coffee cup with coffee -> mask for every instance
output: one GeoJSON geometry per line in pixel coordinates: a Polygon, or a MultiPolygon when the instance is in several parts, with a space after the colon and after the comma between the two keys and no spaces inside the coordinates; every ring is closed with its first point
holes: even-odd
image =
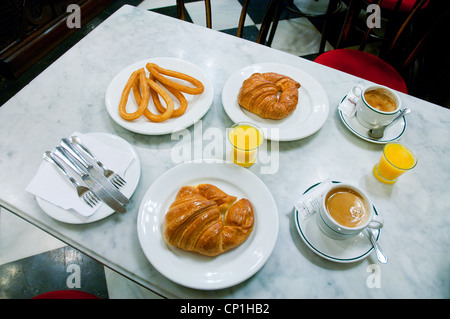
{"type": "Polygon", "coordinates": [[[379,85],[371,85],[363,89],[358,86],[353,87],[357,88],[361,91],[359,99],[356,106],[356,118],[362,125],[370,129],[378,126],[382,126],[390,123],[395,117],[401,108],[401,101],[397,93],[393,90],[387,87],[379,85]]]}
{"type": "Polygon", "coordinates": [[[317,220],[319,227],[324,234],[334,239],[345,239],[353,237],[357,235],[367,227],[377,229],[383,228],[383,219],[374,213],[374,210],[371,202],[367,195],[360,189],[352,185],[343,183],[335,184],[326,192],[321,201],[317,216],[317,220]]]}

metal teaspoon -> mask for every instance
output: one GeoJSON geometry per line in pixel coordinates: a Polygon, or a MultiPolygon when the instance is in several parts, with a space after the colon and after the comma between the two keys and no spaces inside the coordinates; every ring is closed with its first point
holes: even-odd
{"type": "Polygon", "coordinates": [[[403,110],[399,112],[399,113],[389,124],[379,127],[371,129],[368,131],[368,135],[372,138],[374,139],[378,139],[382,138],[384,134],[384,130],[390,125],[403,116],[409,113],[410,113],[411,110],[408,108],[404,108],[403,110]]]}
{"type": "Polygon", "coordinates": [[[382,250],[378,244],[378,243],[375,237],[370,229],[366,228],[367,232],[369,233],[369,237],[371,242],[372,243],[376,253],[377,258],[381,263],[386,264],[388,261],[388,259],[386,255],[382,250]]]}

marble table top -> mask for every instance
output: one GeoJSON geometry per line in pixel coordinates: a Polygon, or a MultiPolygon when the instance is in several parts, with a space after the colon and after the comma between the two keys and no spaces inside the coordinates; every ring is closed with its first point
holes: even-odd
{"type": "Polygon", "coordinates": [[[367,81],[261,45],[131,6],[124,6],[90,33],[0,108],[0,204],[31,223],[142,285],[168,298],[449,298],[450,280],[450,204],[448,200],[450,179],[450,110],[401,93],[402,103],[412,109],[401,141],[414,146],[419,158],[417,168],[403,175],[395,185],[383,185],[372,176],[372,167],[379,159],[383,146],[365,141],[351,133],[340,120],[337,110],[340,101],[353,85],[367,85],[367,81]],[[170,135],[150,136],[131,132],[116,124],[109,115],[105,106],[105,91],[113,77],[125,67],[137,61],[154,57],[172,57],[191,62],[204,70],[214,86],[214,99],[211,107],[197,126],[188,128],[193,140],[202,138],[202,134],[194,134],[194,128],[203,133],[212,127],[224,130],[234,124],[223,109],[221,92],[226,81],[235,71],[255,63],[271,62],[287,64],[311,75],[324,88],[329,102],[329,113],[322,128],[311,136],[290,142],[280,142],[278,146],[278,167],[275,173],[263,174],[259,163],[248,169],[261,179],[273,195],[278,210],[279,230],[274,249],[264,266],[247,280],[228,288],[210,291],[188,288],[173,282],[158,272],[146,258],[140,246],[137,231],[137,220],[140,204],[147,190],[158,177],[177,164],[171,159],[171,149],[179,142],[170,135]],[[141,178],[125,214],[115,214],[94,223],[75,225],[56,221],[43,212],[32,195],[24,190],[42,162],[42,153],[58,144],[59,139],[75,132],[106,132],[122,137],[135,148],[141,161],[141,178]],[[387,264],[380,264],[372,252],[367,258],[351,263],[337,263],[318,256],[301,240],[295,224],[293,202],[310,186],[327,178],[353,183],[368,192],[385,224],[378,241],[390,259],[387,264]]]}

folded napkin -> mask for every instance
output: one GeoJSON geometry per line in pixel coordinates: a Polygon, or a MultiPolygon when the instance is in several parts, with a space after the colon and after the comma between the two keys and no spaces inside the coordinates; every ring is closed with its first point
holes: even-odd
{"type": "Polygon", "coordinates": [[[299,213],[300,217],[304,220],[315,213],[319,210],[322,198],[332,185],[331,179],[326,179],[310,190],[304,194],[299,196],[294,203],[295,207],[299,213]]]}
{"type": "Polygon", "coordinates": [[[360,98],[360,94],[358,94],[354,91],[359,90],[361,90],[357,87],[353,87],[343,100],[339,105],[338,108],[343,114],[349,118],[351,118],[355,115],[356,111],[356,106],[360,98]]]}
{"type": "MultiPolygon", "coordinates": [[[[90,216],[104,203],[100,203],[92,208],[82,201],[78,196],[75,188],[65,176],[51,164],[43,160],[36,174],[25,190],[36,196],[62,208],[67,210],[72,209],[84,216],[90,216]]],[[[89,135],[74,132],[71,136],[78,136],[95,157],[103,163],[108,168],[114,171],[123,177],[126,170],[134,159],[133,154],[107,145],[100,141],[89,135]]],[[[68,172],[78,181],[79,181],[72,171],[68,172]]]]}

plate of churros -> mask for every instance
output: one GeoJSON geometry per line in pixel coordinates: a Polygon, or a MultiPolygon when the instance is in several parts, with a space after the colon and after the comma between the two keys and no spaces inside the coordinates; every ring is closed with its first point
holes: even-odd
{"type": "Polygon", "coordinates": [[[212,104],[214,93],[212,84],[204,72],[196,65],[180,59],[164,57],[151,58],[137,62],[122,69],[111,81],[106,91],[105,102],[108,113],[115,122],[124,128],[133,132],[148,135],[158,135],[169,134],[191,126],[205,115],[212,104]]]}

